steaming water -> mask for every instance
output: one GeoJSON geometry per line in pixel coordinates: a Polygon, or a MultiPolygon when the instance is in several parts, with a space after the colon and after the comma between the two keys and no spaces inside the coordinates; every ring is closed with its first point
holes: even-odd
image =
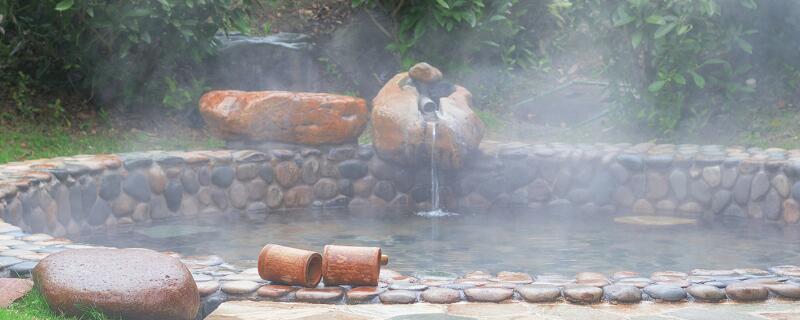
{"type": "Polygon", "coordinates": [[[689,271],[694,268],[732,268],[753,267],[764,268],[775,265],[796,264],[800,259],[800,228],[789,226],[759,224],[753,221],[731,220],[676,226],[646,226],[614,223],[612,216],[563,208],[559,209],[513,211],[505,210],[477,215],[463,213],[455,217],[431,219],[413,215],[385,215],[384,211],[364,212],[336,211],[300,211],[268,214],[258,219],[251,219],[216,216],[199,216],[141,224],[114,227],[75,237],[74,240],[92,244],[121,247],[141,247],[178,252],[185,255],[218,254],[230,263],[243,268],[254,267],[260,249],[266,242],[319,251],[327,244],[377,246],[390,256],[389,268],[410,274],[424,270],[460,273],[476,270],[497,271],[522,271],[534,274],[557,273],[568,275],[583,271],[609,272],[631,270],[646,273],[661,270],[689,271]]]}

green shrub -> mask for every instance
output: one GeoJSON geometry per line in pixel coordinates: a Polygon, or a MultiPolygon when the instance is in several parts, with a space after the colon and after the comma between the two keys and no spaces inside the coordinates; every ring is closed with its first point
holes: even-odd
{"type": "MultiPolygon", "coordinates": [[[[187,90],[195,95],[192,68],[204,58],[214,53],[216,43],[214,37],[218,32],[232,30],[247,31],[249,25],[248,14],[257,4],[257,0],[87,0],[83,1],[65,0],[0,0],[0,83],[13,89],[16,83],[30,83],[31,87],[16,91],[26,94],[38,90],[62,90],[66,88],[84,93],[87,98],[96,100],[103,104],[114,104],[133,108],[166,105],[180,107],[191,100],[185,96],[187,90]],[[187,83],[191,89],[182,90],[176,87],[187,83]]],[[[23,103],[16,102],[17,111],[26,109],[23,103]]]]}

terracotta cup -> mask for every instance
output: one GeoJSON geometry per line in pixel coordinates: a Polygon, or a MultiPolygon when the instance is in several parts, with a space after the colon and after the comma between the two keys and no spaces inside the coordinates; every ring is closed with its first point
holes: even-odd
{"type": "Polygon", "coordinates": [[[282,246],[273,244],[266,244],[261,251],[258,260],[258,271],[261,278],[275,283],[311,287],[316,287],[320,282],[322,275],[322,256],[318,253],[311,251],[282,246]]]}
{"type": "Polygon", "coordinates": [[[377,247],[360,247],[348,246],[326,245],[323,252],[323,262],[322,269],[325,285],[378,286],[380,267],[388,263],[388,257],[381,254],[381,249],[377,247]]]}

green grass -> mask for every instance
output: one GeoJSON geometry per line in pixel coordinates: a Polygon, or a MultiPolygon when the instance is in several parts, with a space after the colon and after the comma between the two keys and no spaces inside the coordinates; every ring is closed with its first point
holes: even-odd
{"type": "Polygon", "coordinates": [[[81,317],[71,317],[59,315],[51,310],[44,298],[38,290],[34,289],[21,299],[15,302],[6,309],[0,309],[0,320],[54,320],[106,320],[110,319],[96,310],[92,309],[88,309],[81,317]]]}
{"type": "Polygon", "coordinates": [[[182,150],[219,148],[223,145],[222,141],[204,136],[198,136],[187,133],[154,134],[141,131],[119,132],[112,129],[101,129],[90,131],[78,131],[58,126],[50,126],[26,122],[15,124],[5,124],[0,127],[0,163],[25,160],[84,154],[91,154],[154,150],[182,150]]]}

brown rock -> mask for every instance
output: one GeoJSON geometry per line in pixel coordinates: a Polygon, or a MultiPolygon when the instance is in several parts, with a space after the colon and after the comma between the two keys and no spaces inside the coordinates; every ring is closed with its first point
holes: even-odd
{"type": "Polygon", "coordinates": [[[411,67],[409,71],[409,76],[413,79],[421,82],[426,83],[436,82],[442,80],[443,76],[442,72],[438,69],[425,62],[421,62],[411,67]]]}
{"type": "Polygon", "coordinates": [[[141,249],[103,249],[96,248],[68,250],[52,254],[38,263],[33,272],[33,280],[53,310],[73,315],[81,315],[80,309],[75,306],[93,306],[105,313],[128,319],[194,319],[200,305],[198,289],[190,273],[178,259],[149,250],[141,249]]]}
{"type": "Polygon", "coordinates": [[[793,199],[786,199],[783,204],[784,209],[783,213],[783,217],[786,223],[793,224],[797,223],[800,219],[800,205],[793,199]]]}
{"type": "Polygon", "coordinates": [[[280,163],[276,166],[275,171],[276,179],[279,184],[284,187],[290,187],[294,186],[300,176],[300,169],[295,162],[291,161],[285,161],[280,163]]]}
{"type": "MultiPolygon", "coordinates": [[[[429,128],[418,108],[418,92],[407,73],[402,73],[389,80],[373,100],[372,121],[372,128],[373,145],[381,159],[404,165],[412,165],[430,161],[431,142],[429,128]]],[[[472,98],[471,93],[462,87],[455,85],[455,90],[451,95],[440,99],[440,109],[445,116],[440,119],[437,126],[436,146],[437,150],[437,161],[440,167],[450,169],[460,168],[468,155],[476,150],[483,136],[484,125],[471,109],[472,98]]]]}
{"type": "Polygon", "coordinates": [[[338,287],[327,287],[325,288],[305,288],[299,289],[296,293],[296,299],[301,302],[320,303],[333,303],[338,301],[342,298],[343,294],[342,288],[338,287]]]}
{"type": "Polygon", "coordinates": [[[307,186],[297,186],[287,191],[284,197],[284,204],[286,208],[304,208],[311,204],[313,197],[313,192],[311,187],[307,186]]]}
{"type": "Polygon", "coordinates": [[[346,295],[348,302],[354,303],[363,302],[367,302],[372,300],[379,295],[383,293],[387,289],[378,287],[357,287],[348,291],[346,295]]]}
{"type": "Polygon", "coordinates": [[[240,91],[212,91],[203,95],[200,100],[200,111],[213,133],[226,140],[244,139],[258,141],[272,141],[310,145],[337,144],[354,142],[366,126],[368,118],[368,109],[363,99],[353,97],[321,93],[300,93],[277,91],[246,92],[240,91]]]}
{"type": "Polygon", "coordinates": [[[496,278],[492,279],[493,281],[502,282],[506,282],[518,284],[529,284],[533,282],[533,278],[529,275],[525,273],[517,272],[502,271],[498,273],[496,278]]]}
{"type": "Polygon", "coordinates": [[[281,285],[265,285],[258,289],[256,293],[258,296],[263,297],[274,299],[280,298],[299,289],[291,286],[281,285]]]}
{"type": "Polygon", "coordinates": [[[513,289],[503,288],[481,287],[476,287],[472,288],[468,288],[464,290],[465,295],[469,301],[482,302],[492,302],[497,303],[508,299],[512,297],[513,293],[513,289]]]}
{"type": "Polygon", "coordinates": [[[766,300],[769,294],[769,291],[766,286],[760,284],[752,283],[735,283],[728,285],[725,289],[726,294],[732,299],[736,301],[750,302],[751,301],[761,301],[766,300]]]}
{"type": "Polygon", "coordinates": [[[18,299],[22,297],[30,291],[33,286],[33,282],[27,279],[5,278],[0,278],[0,308],[5,308],[18,299]]]}

